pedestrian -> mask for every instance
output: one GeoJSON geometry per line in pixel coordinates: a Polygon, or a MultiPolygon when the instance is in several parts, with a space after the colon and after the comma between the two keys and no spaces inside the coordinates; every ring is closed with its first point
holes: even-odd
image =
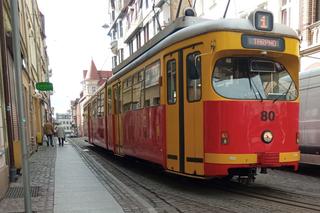
{"type": "Polygon", "coordinates": [[[47,121],[44,125],[43,130],[44,128],[44,134],[46,135],[47,139],[47,146],[49,146],[49,141],[50,143],[50,144],[53,148],[54,147],[53,142],[53,138],[54,130],[53,126],[51,122],[47,121]]]}
{"type": "Polygon", "coordinates": [[[61,124],[59,124],[56,130],[57,135],[59,143],[59,146],[62,146],[60,145],[64,146],[65,137],[65,133],[64,128],[61,124]]]}

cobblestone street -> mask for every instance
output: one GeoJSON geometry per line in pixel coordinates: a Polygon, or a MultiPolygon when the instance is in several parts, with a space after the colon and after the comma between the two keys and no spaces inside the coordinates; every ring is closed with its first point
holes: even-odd
{"type": "MultiPolygon", "coordinates": [[[[48,147],[45,145],[38,147],[38,152],[35,152],[31,157],[29,162],[31,186],[32,196],[32,207],[33,211],[40,212],[53,212],[54,202],[55,167],[56,155],[56,147],[48,147]]],[[[4,199],[0,201],[0,212],[24,212],[24,200],[22,176],[19,176],[18,181],[10,184],[10,187],[4,199]],[[9,194],[10,190],[13,193],[9,194]]]]}

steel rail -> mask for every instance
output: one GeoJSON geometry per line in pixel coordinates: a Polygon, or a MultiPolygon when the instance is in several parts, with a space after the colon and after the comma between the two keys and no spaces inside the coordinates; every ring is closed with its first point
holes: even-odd
{"type": "MultiPolygon", "coordinates": [[[[172,204],[163,197],[165,197],[169,196],[170,197],[180,198],[182,200],[187,201],[189,205],[190,204],[204,211],[212,210],[212,208],[214,208],[219,211],[219,210],[225,212],[236,212],[222,207],[221,207],[210,205],[207,203],[197,201],[199,200],[194,200],[190,198],[188,198],[184,196],[179,196],[179,195],[166,192],[166,195],[162,195],[151,189],[144,184],[141,183],[131,177],[127,173],[120,169],[112,162],[108,161],[108,166],[110,166],[115,170],[122,174],[126,178],[143,189],[152,194],[157,198],[166,204],[170,207],[174,208],[177,212],[185,212],[185,209],[179,209],[176,205],[172,204]]],[[[107,160],[106,158],[102,156],[102,153],[94,152],[98,154],[97,157],[102,160],[106,162],[107,160]]],[[[81,152],[81,148],[78,144],[71,142],[72,146],[77,146],[78,151],[81,152]]],[[[150,200],[150,202],[156,205],[157,201],[152,200],[148,197],[146,198],[150,200]]],[[[163,208],[163,205],[161,205],[161,208],[163,208]]],[[[157,209],[157,206],[153,207],[157,209]]]]}

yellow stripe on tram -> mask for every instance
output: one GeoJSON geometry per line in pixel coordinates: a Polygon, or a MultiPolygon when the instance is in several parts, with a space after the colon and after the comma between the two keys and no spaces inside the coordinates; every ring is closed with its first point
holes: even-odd
{"type": "Polygon", "coordinates": [[[205,153],[205,161],[206,163],[223,164],[253,164],[257,163],[257,154],[221,154],[209,153],[205,153]]]}

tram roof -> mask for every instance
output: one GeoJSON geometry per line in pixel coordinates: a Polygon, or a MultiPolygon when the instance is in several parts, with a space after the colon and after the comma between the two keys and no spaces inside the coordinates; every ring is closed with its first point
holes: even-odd
{"type": "MultiPolygon", "coordinates": [[[[211,32],[220,31],[227,31],[248,33],[252,33],[264,35],[267,31],[262,31],[255,29],[250,19],[225,19],[213,20],[200,18],[198,17],[185,16],[179,18],[174,22],[159,33],[142,47],[133,54],[112,70],[114,75],[109,79],[109,83],[110,82],[125,74],[143,62],[169,46],[174,44],[180,41],[190,38],[203,34],[211,32]]],[[[284,25],[280,24],[274,23],[273,30],[267,32],[269,35],[289,37],[299,39],[296,32],[290,28],[284,25]]]]}

